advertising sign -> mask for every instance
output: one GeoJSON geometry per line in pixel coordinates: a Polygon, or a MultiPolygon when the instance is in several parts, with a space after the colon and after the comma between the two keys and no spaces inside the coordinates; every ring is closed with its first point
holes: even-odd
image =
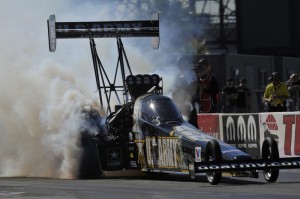
{"type": "Polygon", "coordinates": [[[279,149],[280,157],[299,156],[300,154],[300,113],[296,112],[290,112],[286,113],[260,113],[261,129],[262,133],[263,131],[264,138],[269,137],[273,137],[277,141],[279,149]]]}
{"type": "Polygon", "coordinates": [[[219,123],[219,114],[198,114],[198,116],[197,120],[199,129],[201,130],[207,134],[211,136],[217,138],[215,139],[221,140],[222,138],[220,134],[219,123]]]}
{"type": "Polygon", "coordinates": [[[258,114],[252,115],[237,115],[239,114],[231,115],[223,114],[221,115],[222,119],[222,126],[224,141],[225,142],[232,145],[249,154],[256,158],[258,158],[260,154],[260,139],[258,114]]]}

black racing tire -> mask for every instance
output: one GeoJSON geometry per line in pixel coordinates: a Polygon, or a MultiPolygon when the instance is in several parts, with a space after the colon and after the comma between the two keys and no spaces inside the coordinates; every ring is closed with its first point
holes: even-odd
{"type": "MultiPolygon", "coordinates": [[[[271,159],[275,160],[279,158],[279,152],[277,143],[274,138],[269,137],[265,139],[262,146],[262,159],[271,159]]],[[[263,171],[263,175],[265,179],[268,183],[272,183],[276,181],[277,181],[279,174],[279,169],[273,169],[271,170],[265,170],[263,171]]]]}
{"type": "MultiPolygon", "coordinates": [[[[205,160],[206,162],[213,161],[221,162],[222,160],[222,156],[221,149],[219,144],[216,140],[212,140],[210,141],[209,141],[206,147],[205,152],[205,160]]],[[[207,181],[212,185],[217,185],[220,181],[222,177],[222,172],[211,172],[206,174],[207,178],[207,181]]]]}
{"type": "Polygon", "coordinates": [[[81,147],[80,145],[81,153],[77,177],[80,179],[96,179],[101,178],[103,173],[102,173],[99,156],[98,154],[98,150],[96,142],[93,140],[94,136],[92,136],[87,132],[82,132],[81,135],[81,147]]]}

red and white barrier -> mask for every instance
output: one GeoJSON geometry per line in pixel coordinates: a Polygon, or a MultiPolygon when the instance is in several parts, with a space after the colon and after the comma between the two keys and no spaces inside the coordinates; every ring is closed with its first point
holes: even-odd
{"type": "Polygon", "coordinates": [[[280,157],[291,157],[300,156],[300,112],[285,112],[280,113],[266,113],[244,114],[198,114],[198,126],[200,130],[216,138],[232,145],[246,152],[256,158],[260,157],[262,143],[266,137],[273,137],[277,141],[279,149],[280,157]]]}

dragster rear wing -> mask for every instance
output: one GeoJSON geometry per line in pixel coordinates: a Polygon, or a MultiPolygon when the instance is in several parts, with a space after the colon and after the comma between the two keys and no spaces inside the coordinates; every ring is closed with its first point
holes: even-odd
{"type": "Polygon", "coordinates": [[[152,45],[153,49],[158,49],[159,45],[159,18],[158,14],[154,14],[151,20],[137,21],[122,21],[88,22],[56,22],[55,15],[51,15],[47,21],[48,26],[48,30],[49,48],[50,52],[54,52],[56,49],[56,39],[75,38],[101,38],[124,37],[152,37],[152,45]]]}

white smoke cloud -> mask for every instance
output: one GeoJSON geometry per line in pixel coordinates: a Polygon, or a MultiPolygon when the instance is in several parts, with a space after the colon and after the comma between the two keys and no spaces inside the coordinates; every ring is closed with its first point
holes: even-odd
{"type": "Polygon", "coordinates": [[[76,45],[74,41],[58,41],[58,49],[56,53],[48,52],[47,26],[46,21],[50,14],[55,14],[63,20],[81,20],[99,16],[92,4],[74,4],[70,1],[47,1],[31,0],[27,1],[17,0],[3,0],[0,9],[0,23],[1,29],[0,41],[1,45],[0,62],[1,93],[0,104],[0,176],[26,176],[68,178],[75,178],[80,156],[80,149],[78,145],[80,110],[84,105],[97,106],[98,102],[91,58],[88,41],[78,41],[76,45]]]}

